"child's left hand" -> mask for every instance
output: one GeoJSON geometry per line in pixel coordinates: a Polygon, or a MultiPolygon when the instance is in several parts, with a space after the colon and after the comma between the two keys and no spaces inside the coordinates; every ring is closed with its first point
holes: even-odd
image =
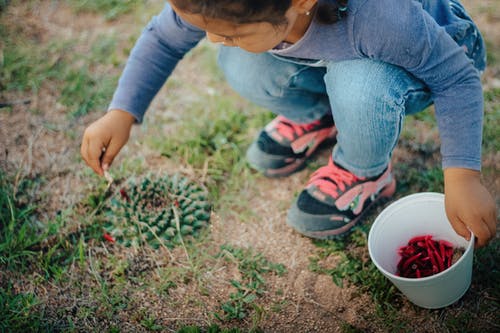
{"type": "Polygon", "coordinates": [[[481,247],[486,245],[496,234],[496,210],[495,203],[491,195],[485,187],[481,184],[479,171],[460,168],[446,168],[444,172],[445,196],[445,206],[447,216],[452,226],[457,233],[468,240],[470,239],[470,230],[476,237],[476,247],[481,247]]]}

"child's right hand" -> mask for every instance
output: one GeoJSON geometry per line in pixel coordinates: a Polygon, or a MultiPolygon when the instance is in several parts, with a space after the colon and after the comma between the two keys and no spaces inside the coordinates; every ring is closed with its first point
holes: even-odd
{"type": "Polygon", "coordinates": [[[135,119],[131,114],[125,111],[116,109],[108,112],[102,117],[87,127],[83,136],[81,148],[81,154],[86,163],[98,174],[102,176],[109,167],[117,154],[126,143],[130,135],[130,131],[135,119]]]}

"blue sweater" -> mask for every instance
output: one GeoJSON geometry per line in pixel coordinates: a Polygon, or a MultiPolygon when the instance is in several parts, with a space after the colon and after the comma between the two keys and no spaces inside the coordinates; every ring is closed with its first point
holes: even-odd
{"type": "MultiPolygon", "coordinates": [[[[476,68],[484,69],[484,64],[474,64],[451,37],[463,33],[463,21],[458,20],[450,11],[448,0],[350,0],[347,18],[330,25],[320,24],[313,20],[305,35],[297,43],[286,49],[269,51],[280,56],[306,59],[336,61],[369,58],[382,61],[400,66],[424,82],[431,89],[441,142],[442,167],[461,167],[479,170],[481,163],[481,151],[483,108],[483,98],[479,72],[476,68]]],[[[148,24],[133,49],[120,79],[109,109],[121,109],[131,113],[140,123],[150,103],[165,82],[180,59],[205,36],[205,32],[183,21],[167,4],[164,10],[148,24]]]]}

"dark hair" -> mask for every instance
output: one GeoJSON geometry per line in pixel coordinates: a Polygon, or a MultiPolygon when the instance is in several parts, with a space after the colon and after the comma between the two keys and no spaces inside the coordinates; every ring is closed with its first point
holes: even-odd
{"type": "MultiPolygon", "coordinates": [[[[224,20],[240,24],[245,23],[268,22],[274,25],[280,25],[286,23],[285,14],[292,4],[292,0],[276,0],[272,1],[268,0],[171,0],[179,9],[192,14],[199,14],[205,17],[224,20]]],[[[335,23],[347,14],[347,4],[348,0],[331,0],[319,4],[317,11],[317,18],[319,23],[330,24],[335,23]]]]}
{"type": "Polygon", "coordinates": [[[274,25],[280,25],[286,23],[285,13],[291,5],[291,0],[276,0],[272,1],[266,0],[171,0],[178,8],[192,14],[199,14],[205,17],[224,20],[240,24],[243,23],[268,22],[274,25]]]}
{"type": "Polygon", "coordinates": [[[346,16],[348,11],[347,8],[348,0],[339,0],[335,1],[330,1],[319,4],[316,17],[317,21],[324,24],[332,24],[340,20],[346,16]]]}

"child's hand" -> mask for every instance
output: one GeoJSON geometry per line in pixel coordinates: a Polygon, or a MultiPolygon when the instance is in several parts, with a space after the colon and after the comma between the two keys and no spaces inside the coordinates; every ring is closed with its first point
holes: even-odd
{"type": "Polygon", "coordinates": [[[109,167],[115,157],[128,140],[131,128],[135,119],[130,113],[120,110],[111,110],[102,117],[87,127],[83,136],[81,148],[81,155],[88,165],[98,174],[102,176],[109,167]]]}
{"type": "Polygon", "coordinates": [[[496,234],[496,209],[494,201],[492,197],[485,187],[480,183],[480,173],[474,170],[458,168],[447,168],[444,172],[445,194],[445,206],[447,216],[452,226],[456,232],[467,239],[471,238],[469,230],[473,232],[477,239],[476,247],[481,247],[487,244],[496,234]]]}

